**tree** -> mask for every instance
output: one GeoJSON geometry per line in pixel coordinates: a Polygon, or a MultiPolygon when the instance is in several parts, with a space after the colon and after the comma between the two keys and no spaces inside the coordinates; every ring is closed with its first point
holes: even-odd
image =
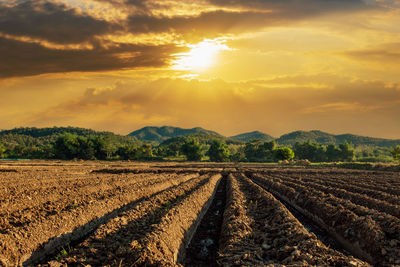
{"type": "Polygon", "coordinates": [[[118,148],[117,152],[116,152],[120,159],[125,160],[137,160],[138,158],[138,149],[136,146],[132,145],[123,145],[118,148]]]}
{"type": "Polygon", "coordinates": [[[339,161],[340,160],[340,156],[341,152],[335,145],[331,144],[330,143],[327,147],[326,152],[327,160],[331,162],[339,161]]]}
{"type": "Polygon", "coordinates": [[[295,155],[293,151],[288,147],[280,147],[274,150],[274,158],[277,160],[289,160],[293,159],[295,155]]]}
{"type": "Polygon", "coordinates": [[[326,155],[324,147],[320,144],[315,143],[311,143],[309,140],[308,142],[302,143],[296,142],[294,146],[293,145],[293,150],[295,154],[297,159],[305,159],[309,160],[313,162],[321,162],[326,160],[326,155]]]}
{"type": "Polygon", "coordinates": [[[89,138],[84,137],[82,136],[78,136],[77,139],[78,144],[77,153],[77,158],[91,160],[96,159],[95,156],[96,151],[94,141],[94,139],[89,137],[89,138]]]}
{"type": "Polygon", "coordinates": [[[0,144],[0,158],[4,158],[5,156],[5,152],[6,150],[5,146],[1,143],[0,144]]]}
{"type": "Polygon", "coordinates": [[[392,155],[394,159],[395,160],[400,162],[400,145],[396,145],[398,146],[392,148],[390,152],[392,155]]]}
{"type": "Polygon", "coordinates": [[[99,136],[93,136],[92,139],[95,151],[95,158],[99,159],[100,160],[106,160],[111,159],[114,154],[116,153],[117,149],[117,147],[113,143],[109,137],[99,136]]]}
{"type": "Polygon", "coordinates": [[[200,161],[202,158],[202,147],[199,142],[198,139],[192,138],[186,138],[181,148],[182,149],[182,153],[187,157],[187,160],[192,161],[200,161]]]}
{"type": "Polygon", "coordinates": [[[231,156],[230,160],[234,162],[241,162],[246,161],[246,156],[244,152],[244,146],[240,146],[231,150],[231,156]]]}
{"type": "Polygon", "coordinates": [[[345,141],[344,143],[339,145],[340,153],[340,159],[344,161],[350,161],[354,160],[355,156],[355,152],[353,147],[352,144],[345,141]]]}
{"type": "Polygon", "coordinates": [[[79,145],[77,138],[77,135],[66,133],[64,134],[59,136],[56,140],[54,144],[54,149],[55,157],[59,159],[73,159],[78,157],[78,153],[79,145]]]}
{"type": "Polygon", "coordinates": [[[154,157],[153,153],[153,149],[151,144],[144,144],[140,147],[139,152],[139,159],[144,160],[148,160],[153,158],[154,157]]]}
{"type": "Polygon", "coordinates": [[[247,161],[254,162],[268,162],[273,160],[273,150],[274,150],[276,146],[276,141],[266,142],[263,143],[259,141],[251,141],[245,144],[244,152],[246,156],[247,161]]]}
{"type": "Polygon", "coordinates": [[[259,141],[254,141],[256,142],[248,142],[245,144],[244,151],[245,156],[247,160],[248,161],[253,162],[257,161],[259,157],[258,158],[257,150],[258,152],[258,147],[260,143],[259,141]]]}
{"type": "Polygon", "coordinates": [[[230,156],[230,152],[226,143],[220,140],[214,140],[211,144],[207,154],[210,158],[211,161],[218,162],[224,162],[229,161],[230,156]]]}

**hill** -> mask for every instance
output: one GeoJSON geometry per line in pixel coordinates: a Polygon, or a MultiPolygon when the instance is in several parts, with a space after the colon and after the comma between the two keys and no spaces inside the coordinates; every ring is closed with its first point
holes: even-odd
{"type": "Polygon", "coordinates": [[[177,127],[167,126],[161,127],[145,127],[141,129],[134,131],[127,136],[137,137],[136,138],[143,141],[152,141],[160,143],[168,139],[180,136],[195,134],[200,134],[200,133],[208,135],[217,137],[224,138],[224,137],[216,132],[204,129],[200,127],[189,129],[185,129],[177,127]]]}
{"type": "Polygon", "coordinates": [[[298,142],[305,142],[309,141],[326,145],[331,144],[338,144],[343,143],[346,141],[351,143],[356,146],[369,146],[386,147],[390,147],[400,145],[400,140],[396,140],[370,137],[348,134],[335,135],[324,132],[317,130],[310,131],[297,131],[286,134],[275,140],[280,144],[285,145],[292,145],[298,142]]]}
{"type": "Polygon", "coordinates": [[[51,127],[45,128],[27,127],[22,128],[16,128],[9,130],[0,130],[0,142],[9,144],[10,145],[18,145],[29,146],[46,145],[51,143],[55,141],[59,135],[67,133],[85,137],[92,136],[103,136],[110,140],[114,143],[123,144],[137,144],[141,142],[133,137],[124,136],[115,134],[111,132],[100,131],[96,131],[91,129],[80,128],[74,127],[51,127]]]}
{"type": "Polygon", "coordinates": [[[40,137],[44,137],[58,134],[67,133],[75,134],[81,136],[93,135],[106,134],[112,134],[109,132],[100,132],[89,129],[74,127],[51,127],[45,128],[27,127],[23,127],[21,128],[16,128],[9,130],[1,130],[0,132],[0,136],[3,135],[10,135],[8,134],[17,135],[23,135],[32,137],[36,138],[40,137]]]}
{"type": "Polygon", "coordinates": [[[276,139],[275,138],[267,134],[263,133],[259,131],[252,131],[254,132],[250,132],[237,135],[229,137],[229,139],[247,142],[253,140],[268,141],[272,141],[276,139]]]}

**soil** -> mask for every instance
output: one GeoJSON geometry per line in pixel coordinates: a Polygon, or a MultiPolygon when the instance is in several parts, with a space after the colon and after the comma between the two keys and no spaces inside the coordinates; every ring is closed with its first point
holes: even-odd
{"type": "Polygon", "coordinates": [[[294,206],[305,215],[317,223],[331,234],[343,246],[352,253],[374,264],[378,263],[384,266],[390,266],[394,264],[400,264],[400,251],[398,247],[400,231],[400,222],[397,218],[381,212],[361,206],[355,204],[348,200],[338,198],[331,194],[327,194],[316,189],[298,184],[300,183],[289,182],[282,178],[277,178],[249,173],[251,177],[270,191],[287,200],[290,205],[294,206]]]}
{"type": "Polygon", "coordinates": [[[160,163],[75,161],[45,161],[11,162],[0,162],[0,266],[36,265],[49,266],[73,265],[110,266],[154,265],[161,266],[199,266],[266,265],[369,266],[365,261],[378,266],[400,266],[400,172],[373,170],[373,171],[303,166],[288,166],[237,163],[187,163],[165,162],[160,163]]]}
{"type": "MultiPolygon", "coordinates": [[[[227,225],[222,234],[225,238],[225,243],[222,249],[221,263],[225,266],[232,264],[249,266],[254,265],[282,264],[300,266],[308,265],[327,266],[367,266],[368,264],[353,257],[344,255],[339,252],[327,247],[318,240],[315,235],[309,233],[299,221],[275,198],[269,193],[242,175],[235,177],[231,175],[232,191],[233,193],[231,199],[238,199],[230,202],[238,206],[240,212],[227,213],[227,225]],[[241,228],[243,233],[239,240],[236,233],[241,228]],[[229,234],[233,230],[234,234],[229,234]]],[[[233,208],[229,210],[235,211],[238,208],[233,208]]]]}
{"type": "Polygon", "coordinates": [[[187,266],[218,266],[217,261],[220,235],[226,202],[226,174],[218,185],[215,196],[207,212],[204,216],[186,251],[186,256],[182,265],[187,266]]]}

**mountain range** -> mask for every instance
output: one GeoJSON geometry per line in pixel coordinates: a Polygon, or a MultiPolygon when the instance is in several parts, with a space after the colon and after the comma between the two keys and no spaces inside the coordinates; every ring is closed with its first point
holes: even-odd
{"type": "Polygon", "coordinates": [[[23,136],[31,138],[46,138],[49,136],[55,136],[66,132],[79,135],[104,135],[111,136],[123,142],[127,141],[132,142],[135,140],[140,141],[149,141],[158,143],[162,143],[173,138],[190,135],[198,137],[204,141],[218,139],[224,140],[228,143],[240,144],[242,142],[247,142],[252,140],[269,141],[275,140],[278,144],[285,145],[292,145],[297,142],[305,142],[309,141],[326,145],[333,144],[337,145],[346,141],[351,143],[356,146],[364,146],[391,147],[400,145],[400,139],[397,140],[371,137],[349,134],[345,134],[335,135],[317,130],[307,131],[296,131],[283,135],[278,138],[274,138],[273,136],[257,131],[250,132],[228,137],[226,137],[214,131],[208,130],[198,127],[187,129],[169,126],[161,127],[145,127],[135,131],[126,136],[120,135],[116,135],[110,132],[100,132],[89,129],[69,127],[35,128],[17,128],[10,130],[4,130],[0,131],[0,141],[7,142],[17,136],[23,136]]]}
{"type": "Polygon", "coordinates": [[[161,127],[145,127],[129,134],[129,135],[143,141],[149,141],[162,142],[170,138],[186,135],[199,134],[199,133],[212,136],[213,138],[218,137],[222,139],[247,142],[252,140],[269,141],[275,140],[278,144],[285,145],[292,145],[297,142],[305,142],[309,141],[326,145],[331,144],[335,144],[337,145],[346,141],[358,146],[361,145],[369,146],[390,147],[400,145],[400,139],[396,140],[363,136],[351,134],[345,134],[335,135],[317,130],[307,131],[296,131],[286,134],[285,134],[278,138],[274,138],[273,136],[257,131],[250,132],[228,137],[226,137],[214,131],[207,130],[200,127],[189,129],[185,129],[177,127],[167,126],[161,127]]]}

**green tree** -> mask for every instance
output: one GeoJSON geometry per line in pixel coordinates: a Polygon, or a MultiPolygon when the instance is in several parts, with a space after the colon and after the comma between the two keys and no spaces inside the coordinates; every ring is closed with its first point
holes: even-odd
{"type": "Polygon", "coordinates": [[[247,160],[248,161],[253,162],[257,161],[259,157],[258,156],[258,147],[260,143],[259,141],[254,141],[256,142],[248,142],[245,144],[244,151],[245,156],[247,160]]]}
{"type": "Polygon", "coordinates": [[[119,157],[120,159],[125,160],[137,160],[139,152],[137,147],[133,145],[123,145],[118,148],[116,153],[119,157]]]}
{"type": "Polygon", "coordinates": [[[62,159],[73,159],[78,157],[79,144],[78,140],[78,136],[73,134],[67,133],[60,135],[56,140],[54,144],[54,148],[55,158],[62,159]]]}
{"type": "Polygon", "coordinates": [[[89,138],[84,137],[82,136],[78,136],[76,140],[77,140],[78,145],[77,149],[77,153],[76,157],[81,159],[85,159],[89,160],[96,159],[95,157],[96,149],[95,151],[94,139],[89,137],[89,138]]]}
{"type": "Polygon", "coordinates": [[[320,144],[315,143],[311,143],[309,140],[308,142],[302,143],[296,142],[294,146],[293,145],[293,150],[295,154],[297,159],[305,159],[309,160],[313,162],[321,162],[326,160],[326,155],[324,147],[320,144]]]}
{"type": "Polygon", "coordinates": [[[111,159],[118,149],[109,137],[99,136],[93,136],[92,139],[93,144],[95,151],[95,158],[101,160],[106,160],[111,159]]]}
{"type": "Polygon", "coordinates": [[[187,160],[192,161],[200,161],[202,158],[202,147],[197,138],[186,138],[181,148],[182,149],[182,153],[187,157],[187,160]]]}
{"type": "Polygon", "coordinates": [[[274,150],[274,158],[277,160],[289,160],[293,159],[295,155],[293,151],[288,147],[280,147],[274,150]]]}
{"type": "Polygon", "coordinates": [[[232,150],[231,155],[231,156],[230,160],[234,162],[241,162],[246,161],[246,156],[244,152],[244,146],[240,146],[232,150]]]}
{"type": "Polygon", "coordinates": [[[393,147],[390,151],[394,159],[395,160],[400,162],[400,145],[395,146],[397,147],[393,147]]]}
{"type": "Polygon", "coordinates": [[[259,141],[251,141],[247,143],[246,144],[244,148],[244,153],[246,157],[247,161],[254,162],[268,162],[273,160],[273,150],[274,150],[276,146],[276,141],[266,142],[263,143],[259,141]]]}
{"type": "Polygon", "coordinates": [[[352,144],[345,141],[344,143],[339,145],[340,155],[340,159],[344,161],[350,161],[354,160],[355,156],[355,152],[353,147],[352,144]]]}
{"type": "Polygon", "coordinates": [[[229,161],[230,156],[230,152],[226,143],[220,140],[214,140],[211,144],[207,154],[210,158],[211,161],[218,162],[224,162],[229,161]]]}
{"type": "Polygon", "coordinates": [[[326,152],[327,160],[331,162],[339,161],[340,160],[340,156],[341,152],[335,145],[331,144],[329,144],[326,149],[326,152]]]}
{"type": "Polygon", "coordinates": [[[139,159],[144,160],[149,160],[153,158],[154,157],[153,153],[153,149],[151,144],[144,144],[140,147],[139,152],[139,159]]]}
{"type": "Polygon", "coordinates": [[[5,156],[6,149],[5,147],[1,142],[0,144],[0,158],[5,158],[6,154],[5,156]]]}

